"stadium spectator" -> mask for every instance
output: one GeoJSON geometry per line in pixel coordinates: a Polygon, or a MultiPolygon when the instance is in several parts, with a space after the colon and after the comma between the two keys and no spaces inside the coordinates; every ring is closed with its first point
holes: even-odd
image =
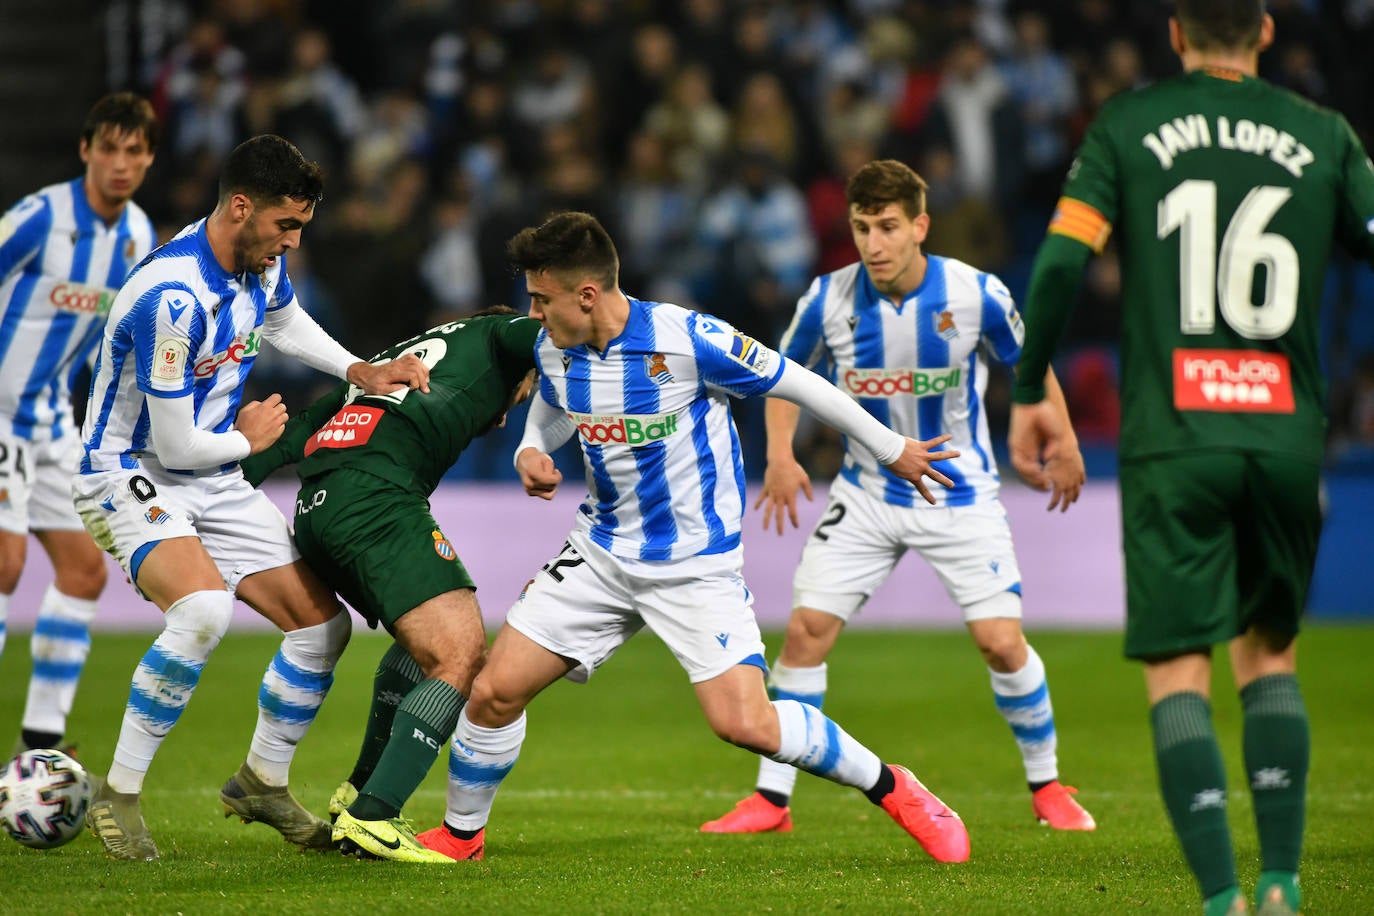
{"type": "MultiPolygon", "coordinates": [[[[806,545],[794,579],[795,605],[778,659],[768,674],[772,696],[821,709],[828,685],[826,660],[845,624],[887,578],[905,551],[915,551],[937,571],[987,665],[997,709],[1007,722],[1020,751],[1035,817],[1058,830],[1094,830],[1095,822],[1058,780],[1057,735],[1044,663],[1021,631],[1021,580],[1006,514],[1000,503],[990,435],[981,413],[990,357],[1010,366],[1020,353],[1021,325],[1013,300],[999,279],[961,262],[922,251],[930,219],[925,210],[925,182],[907,166],[891,159],[866,163],[846,186],[853,242],[861,261],[816,278],[800,301],[778,351],[804,366],[827,365],[837,387],[885,425],[910,438],[946,435],[962,455],[940,465],[955,485],[926,504],[915,487],[881,468],[867,449],[855,442],[830,490],[829,503],[806,545]]],[[[810,480],[791,445],[801,409],[789,401],[769,397],[766,408],[768,458],[760,500],[764,527],[798,526],[797,493],[812,497],[810,480]]],[[[798,771],[784,762],[761,759],[755,791],[726,815],[701,826],[706,833],[752,833],[791,830],[790,801],[798,771]]],[[[1084,480],[1082,456],[1068,449],[1051,464],[1052,507],[1074,503],[1084,480]]],[[[1063,400],[1052,373],[1048,377],[1051,395],[1062,411],[1063,400]]]]}
{"type": "Polygon", "coordinates": [[[1319,496],[1326,404],[1318,330],[1322,289],[1332,240],[1374,263],[1374,179],[1366,152],[1344,118],[1258,79],[1260,55],[1274,40],[1274,23],[1259,0],[1228,3],[1179,0],[1168,30],[1184,74],[1108,102],[1089,129],[1036,260],[1026,307],[1026,339],[1014,394],[1010,441],[1014,464],[1029,481],[1040,483],[1043,451],[1072,440],[1072,431],[1045,399],[1041,380],[1073,304],[1083,266],[1119,226],[1123,299],[1120,470],[1127,604],[1125,654],[1144,663],[1155,759],[1164,804],[1209,916],[1246,913],[1227,816],[1227,777],[1210,706],[1213,645],[1227,644],[1243,717],[1243,762],[1256,820],[1261,866],[1253,900],[1263,916],[1297,914],[1310,747],[1309,723],[1296,672],[1297,637],[1313,573],[1321,524],[1319,496]],[[1244,127],[1286,138],[1277,159],[1257,155],[1244,127]],[[1162,126],[1191,125],[1202,132],[1176,146],[1158,141],[1162,126]]]}
{"type": "Polygon", "coordinates": [[[132,201],[151,165],[159,142],[159,124],[148,100],[128,92],[103,96],[87,113],[77,144],[84,175],[25,196],[0,218],[0,312],[5,330],[0,336],[0,653],[4,646],[9,606],[26,562],[29,532],[33,533],[52,563],[54,575],[40,602],[30,645],[32,667],[16,750],[64,747],[66,725],[90,646],[89,631],[106,578],[104,558],[71,506],[70,482],[81,456],[80,438],[72,416],[72,379],[90,360],[114,295],[129,273],[157,243],[154,227],[146,213],[132,201]]]}

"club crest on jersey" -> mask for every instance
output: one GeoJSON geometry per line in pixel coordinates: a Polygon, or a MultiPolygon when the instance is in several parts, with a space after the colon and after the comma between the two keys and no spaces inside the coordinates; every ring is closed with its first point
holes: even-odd
{"type": "Polygon", "coordinates": [[[145,519],[151,524],[155,524],[159,525],[165,523],[171,516],[159,507],[153,506],[148,509],[144,514],[145,519]]]}
{"type": "Polygon", "coordinates": [[[456,559],[456,552],[452,545],[438,529],[432,531],[431,536],[434,542],[434,549],[437,555],[444,560],[451,561],[456,559]]]}
{"type": "Polygon", "coordinates": [[[661,353],[652,353],[644,356],[647,374],[652,381],[661,386],[675,379],[666,365],[666,356],[661,353]]]}
{"type": "Polygon", "coordinates": [[[130,261],[134,258],[136,251],[136,245],[134,240],[131,238],[126,240],[123,257],[126,262],[130,261]]]}
{"type": "Polygon", "coordinates": [[[0,488],[0,509],[4,509],[7,510],[11,508],[11,501],[8,488],[0,488]]]}
{"type": "Polygon", "coordinates": [[[947,310],[932,315],[937,335],[946,340],[951,340],[960,335],[955,323],[952,312],[947,310]]]}

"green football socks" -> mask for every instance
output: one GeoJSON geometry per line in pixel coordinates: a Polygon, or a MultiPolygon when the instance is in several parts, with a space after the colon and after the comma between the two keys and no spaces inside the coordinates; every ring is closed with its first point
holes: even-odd
{"type": "Polygon", "coordinates": [[[361,748],[352,773],[347,780],[354,786],[360,788],[367,782],[386,748],[391,732],[398,705],[424,678],[422,670],[403,648],[394,642],[381,659],[374,677],[372,700],[361,748]]]}
{"type": "Polygon", "coordinates": [[[360,820],[381,820],[397,816],[406,801],[422,781],[453,733],[465,698],[456,688],[441,680],[425,679],[407,695],[396,710],[391,737],[370,778],[360,790],[359,798],[349,807],[349,814],[360,820]]]}
{"type": "Polygon", "coordinates": [[[1296,677],[1288,673],[1259,677],[1242,690],[1244,764],[1251,788],[1262,862],[1257,898],[1261,901],[1271,886],[1281,885],[1290,906],[1296,911],[1300,901],[1297,878],[1305,818],[1306,783],[1310,756],[1310,732],[1308,718],[1296,677]]]}
{"type": "Polygon", "coordinates": [[[1227,820],[1227,791],[1224,765],[1211,719],[1210,704],[1200,693],[1180,692],[1165,697],[1151,708],[1151,718],[1156,758],[1162,796],[1185,857],[1198,882],[1204,899],[1210,903],[1215,898],[1226,898],[1226,893],[1238,885],[1231,838],[1227,820]]]}

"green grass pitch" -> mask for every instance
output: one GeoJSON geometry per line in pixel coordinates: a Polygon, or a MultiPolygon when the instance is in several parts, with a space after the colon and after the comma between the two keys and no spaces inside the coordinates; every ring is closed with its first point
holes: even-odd
{"type": "MultiPolygon", "coordinates": [[[[230,635],[212,657],[192,704],[160,752],[145,788],[144,813],[164,854],[160,863],[109,862],[89,833],[58,850],[34,852],[0,837],[0,913],[312,913],[694,913],[911,912],[949,914],[1190,913],[1201,909],[1156,792],[1140,671],[1120,658],[1116,634],[1039,633],[1033,639],[1048,667],[1060,737],[1061,772],[1100,822],[1096,834],[1060,835],[1033,823],[1016,748],[992,704],[985,668],[961,632],[857,631],[845,634],[832,658],[827,712],[888,761],[905,763],[962,815],[972,835],[972,858],[966,865],[940,866],[857,792],[802,775],[793,807],[796,830],[786,835],[706,836],[697,826],[727,810],[752,787],[756,758],[711,736],[683,676],[666,650],[648,633],[635,638],[587,687],[558,683],[533,703],[523,756],[496,799],[484,862],[410,866],[296,852],[267,828],[222,818],[217,789],[244,758],[253,726],[259,678],[278,641],[267,635],[230,635]]],[[[1308,914],[1374,914],[1374,678],[1374,626],[1311,626],[1300,652],[1314,743],[1303,880],[1308,914]]],[[[341,664],[334,690],[294,761],[292,786],[306,805],[322,814],[330,792],[352,767],[374,667],[387,642],[360,628],[341,664]]],[[[102,775],[110,760],[132,670],[151,636],[98,634],[69,729],[92,772],[102,775]]],[[[1239,766],[1239,709],[1225,663],[1218,660],[1216,715],[1230,770],[1230,809],[1243,885],[1252,885],[1259,867],[1248,795],[1239,766]]],[[[17,733],[28,666],[26,637],[13,633],[0,666],[0,739],[17,733]]],[[[439,763],[405,810],[423,828],[439,823],[444,807],[443,763],[439,763]]]]}

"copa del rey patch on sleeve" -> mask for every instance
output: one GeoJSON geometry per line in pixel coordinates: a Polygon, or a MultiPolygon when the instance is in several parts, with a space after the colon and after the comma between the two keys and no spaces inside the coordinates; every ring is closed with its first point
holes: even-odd
{"type": "Polygon", "coordinates": [[[155,355],[151,375],[154,380],[170,382],[178,382],[183,378],[189,350],[187,341],[173,337],[161,337],[156,340],[155,355]]]}

